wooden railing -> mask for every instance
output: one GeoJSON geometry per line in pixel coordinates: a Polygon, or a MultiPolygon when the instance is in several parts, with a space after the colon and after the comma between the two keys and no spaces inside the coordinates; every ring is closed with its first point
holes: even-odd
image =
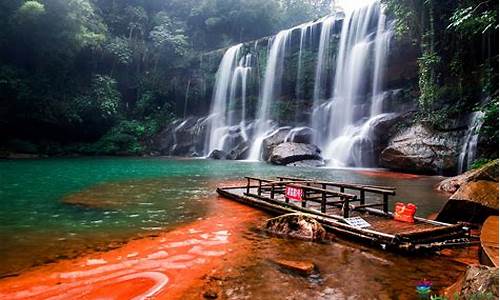
{"type": "Polygon", "coordinates": [[[375,207],[382,207],[383,212],[387,214],[389,212],[388,205],[389,196],[395,195],[395,188],[370,185],[353,184],[318,180],[310,180],[292,177],[277,177],[279,180],[274,180],[255,177],[244,177],[247,179],[246,192],[245,194],[262,198],[276,199],[276,195],[284,195],[285,202],[289,204],[289,200],[285,194],[285,188],[288,186],[302,189],[304,194],[301,203],[301,207],[306,207],[308,202],[315,202],[320,204],[320,209],[322,213],[326,213],[328,206],[332,206],[341,207],[343,218],[349,217],[351,211],[375,207]],[[366,197],[367,192],[382,196],[382,202],[366,203],[366,197]],[[359,192],[359,196],[354,194],[346,193],[347,190],[359,192]],[[251,188],[256,188],[256,194],[251,193],[251,188]],[[359,202],[359,205],[352,205],[353,202],[359,202]],[[338,188],[340,190],[331,190],[332,187],[338,188]],[[266,197],[262,194],[269,195],[266,197]],[[257,185],[253,185],[256,181],[257,185]]]}
{"type": "Polygon", "coordinates": [[[372,185],[354,184],[337,182],[316,180],[310,180],[301,178],[281,176],[277,178],[282,181],[287,181],[292,180],[302,182],[307,182],[318,185],[325,189],[329,187],[335,187],[339,188],[339,191],[343,193],[346,189],[355,191],[360,193],[359,194],[358,198],[360,202],[360,205],[355,207],[355,209],[359,209],[364,208],[381,206],[384,213],[389,213],[389,196],[396,196],[395,187],[381,186],[372,185]],[[382,196],[382,201],[374,203],[366,204],[366,194],[370,193],[382,196]]]}
{"type": "Polygon", "coordinates": [[[320,203],[320,209],[322,213],[326,213],[327,209],[327,206],[341,206],[344,219],[350,216],[350,203],[358,201],[357,196],[350,194],[312,186],[310,182],[306,182],[299,180],[279,180],[275,181],[267,179],[252,177],[245,177],[247,180],[246,195],[255,196],[263,198],[263,193],[268,193],[271,200],[275,200],[277,195],[284,195],[285,203],[289,203],[289,199],[285,196],[285,187],[288,186],[302,189],[304,194],[301,203],[301,207],[306,207],[308,202],[313,202],[320,203]],[[256,194],[251,193],[251,188],[256,188],[257,190],[256,194]],[[253,180],[257,182],[257,185],[252,185],[253,180]]]}

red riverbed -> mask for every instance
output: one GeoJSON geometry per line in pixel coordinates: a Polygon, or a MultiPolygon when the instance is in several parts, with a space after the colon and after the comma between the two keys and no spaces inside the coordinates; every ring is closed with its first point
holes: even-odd
{"type": "Polygon", "coordinates": [[[208,274],[220,264],[235,257],[243,257],[250,248],[245,246],[251,242],[243,238],[240,233],[248,228],[250,222],[266,218],[261,212],[227,200],[220,199],[213,202],[211,213],[205,218],[153,237],[134,240],[119,249],[88,255],[72,260],[65,260],[33,269],[16,277],[0,280],[0,299],[147,299],[151,297],[158,299],[185,299],[183,295],[187,289],[191,289],[203,283],[203,276],[208,274]]]}

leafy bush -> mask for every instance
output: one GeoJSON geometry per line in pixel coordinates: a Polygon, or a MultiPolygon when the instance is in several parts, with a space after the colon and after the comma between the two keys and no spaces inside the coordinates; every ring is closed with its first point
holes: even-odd
{"type": "Polygon", "coordinates": [[[85,145],[81,147],[80,152],[89,154],[110,155],[118,154],[135,155],[142,153],[145,147],[141,144],[141,140],[145,134],[146,130],[145,126],[137,121],[133,120],[131,121],[122,121],[112,128],[101,138],[96,143],[89,145],[85,145]]]}

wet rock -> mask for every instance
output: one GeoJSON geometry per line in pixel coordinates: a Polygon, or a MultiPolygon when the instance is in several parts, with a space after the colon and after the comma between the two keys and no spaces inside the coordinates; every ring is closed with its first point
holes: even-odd
{"type": "Polygon", "coordinates": [[[305,167],[320,167],[325,166],[325,162],[322,160],[301,160],[303,161],[298,161],[291,163],[287,164],[286,166],[305,167]]]}
{"type": "Polygon", "coordinates": [[[287,137],[291,129],[291,127],[281,127],[270,134],[263,140],[262,145],[262,156],[264,160],[268,160],[271,154],[273,149],[278,145],[284,142],[286,137],[287,137]]]}
{"type": "Polygon", "coordinates": [[[461,185],[459,189],[453,194],[437,215],[436,220],[446,222],[454,223],[460,221],[475,223],[482,223],[489,216],[494,215],[498,215],[499,201],[498,195],[499,191],[498,182],[482,180],[471,181],[461,185]]]}
{"type": "Polygon", "coordinates": [[[309,261],[298,261],[294,260],[276,259],[272,259],[271,261],[277,265],[281,267],[303,275],[308,275],[314,272],[315,266],[313,262],[309,261]]]}
{"type": "Polygon", "coordinates": [[[445,291],[451,298],[455,294],[459,294],[461,299],[498,299],[499,293],[499,268],[493,268],[485,266],[469,266],[464,275],[453,285],[445,291]]]}
{"type": "Polygon", "coordinates": [[[320,149],[316,146],[311,144],[297,143],[289,142],[285,142],[274,147],[269,158],[269,161],[274,164],[281,165],[285,165],[300,161],[309,160],[322,160],[321,153],[320,149]]]}
{"type": "Polygon", "coordinates": [[[426,124],[420,123],[414,125],[399,132],[389,140],[388,146],[382,152],[380,156],[380,165],[393,170],[417,173],[442,174],[451,174],[456,172],[460,145],[463,131],[439,131],[426,124]]]}
{"type": "Polygon", "coordinates": [[[203,149],[204,136],[205,136],[207,127],[206,118],[194,118],[190,117],[185,119],[178,119],[170,123],[154,137],[151,146],[150,144],[151,151],[155,151],[161,153],[161,155],[189,156],[193,153],[202,153],[203,149]]]}
{"type": "Polygon", "coordinates": [[[483,180],[490,181],[498,182],[499,171],[498,166],[498,159],[497,159],[477,169],[470,170],[460,175],[443,180],[437,187],[438,190],[450,193],[454,193],[464,184],[471,181],[483,180]]]}
{"type": "Polygon", "coordinates": [[[312,218],[306,215],[298,213],[292,213],[269,219],[264,226],[265,231],[277,235],[311,241],[323,241],[326,237],[326,232],[322,225],[312,218]]]}
{"type": "Polygon", "coordinates": [[[313,132],[312,128],[306,127],[298,127],[294,128],[287,126],[276,129],[263,140],[263,159],[268,160],[274,148],[279,145],[285,142],[289,142],[302,143],[308,144],[312,142],[313,132]]]}
{"type": "Polygon", "coordinates": [[[227,153],[221,150],[214,150],[209,154],[208,158],[216,160],[225,160],[229,157],[227,153]]]}
{"type": "Polygon", "coordinates": [[[217,292],[216,292],[212,290],[208,290],[203,293],[203,297],[206,299],[217,299],[218,297],[218,296],[217,292]]]}
{"type": "Polygon", "coordinates": [[[250,148],[249,144],[245,141],[242,141],[232,149],[228,155],[229,159],[236,160],[240,160],[245,159],[248,157],[250,148]]]}
{"type": "Polygon", "coordinates": [[[312,129],[308,127],[298,127],[290,130],[285,138],[285,141],[290,142],[302,143],[306,143],[307,144],[312,143],[314,133],[312,129]]]}

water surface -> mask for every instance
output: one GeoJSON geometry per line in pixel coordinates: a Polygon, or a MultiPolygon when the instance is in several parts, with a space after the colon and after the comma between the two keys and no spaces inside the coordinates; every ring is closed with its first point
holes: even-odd
{"type": "Polygon", "coordinates": [[[436,211],[444,202],[444,196],[433,191],[433,187],[440,179],[432,177],[407,177],[396,174],[385,176],[373,176],[372,172],[361,172],[345,169],[296,168],[273,166],[267,164],[233,161],[179,160],[159,158],[73,158],[59,159],[0,161],[0,256],[2,260],[0,272],[3,276],[21,271],[30,267],[59,259],[80,256],[83,252],[113,248],[132,238],[174,228],[181,224],[203,218],[206,213],[208,202],[214,199],[216,185],[246,176],[263,176],[268,177],[280,175],[303,176],[320,179],[393,186],[397,188],[395,200],[417,203],[419,215],[424,216],[436,211]]]}

